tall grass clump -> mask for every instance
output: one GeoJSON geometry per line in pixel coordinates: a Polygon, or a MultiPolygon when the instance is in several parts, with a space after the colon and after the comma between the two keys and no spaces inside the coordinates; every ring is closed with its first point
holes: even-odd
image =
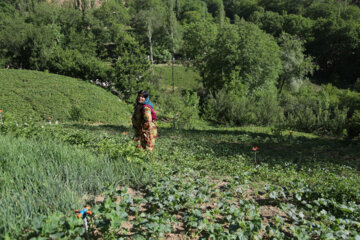
{"type": "Polygon", "coordinates": [[[21,229],[30,228],[35,219],[42,215],[47,215],[55,211],[68,212],[85,204],[81,198],[85,195],[97,195],[110,188],[123,184],[129,184],[133,178],[146,179],[144,167],[130,163],[122,159],[112,160],[102,155],[96,155],[85,149],[79,147],[75,148],[65,144],[61,144],[50,141],[37,141],[0,135],[0,239],[7,234],[11,236],[19,236],[21,229]]]}

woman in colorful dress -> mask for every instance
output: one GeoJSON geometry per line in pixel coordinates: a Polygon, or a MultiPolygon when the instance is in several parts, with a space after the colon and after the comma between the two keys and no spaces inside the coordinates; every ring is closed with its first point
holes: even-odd
{"type": "Polygon", "coordinates": [[[135,133],[134,141],[139,143],[138,148],[141,148],[152,151],[155,145],[155,140],[158,136],[157,132],[157,128],[155,122],[156,118],[156,114],[153,108],[153,105],[149,99],[149,94],[145,90],[141,90],[138,94],[137,101],[132,118],[132,122],[135,133]]]}

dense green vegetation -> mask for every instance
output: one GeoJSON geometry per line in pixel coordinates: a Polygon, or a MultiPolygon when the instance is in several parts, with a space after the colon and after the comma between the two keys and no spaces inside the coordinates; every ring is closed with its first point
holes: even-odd
{"type": "Polygon", "coordinates": [[[201,85],[201,81],[200,77],[197,72],[182,65],[174,65],[174,66],[170,63],[165,65],[156,65],[154,69],[155,71],[155,76],[157,77],[160,88],[170,92],[173,88],[173,74],[174,76],[174,86],[176,91],[187,90],[193,90],[199,88],[201,85]]]}
{"type": "Polygon", "coordinates": [[[31,118],[36,121],[51,121],[54,123],[57,121],[89,121],[94,122],[98,121],[125,125],[130,123],[130,117],[129,107],[122,101],[105,90],[91,84],[71,78],[53,74],[33,71],[21,70],[10,70],[2,69],[0,72],[0,109],[5,113],[18,121],[27,121],[31,118]]]}
{"type": "MultiPolygon", "coordinates": [[[[79,199],[88,194],[95,195],[106,191],[110,186],[114,187],[120,184],[132,184],[136,182],[136,179],[132,179],[132,174],[136,173],[135,178],[140,178],[144,177],[138,174],[142,171],[140,167],[123,160],[112,161],[107,157],[96,156],[87,150],[74,148],[59,142],[49,141],[49,139],[38,141],[35,140],[17,139],[1,135],[0,139],[1,145],[0,149],[1,157],[1,184],[0,191],[2,195],[0,201],[1,212],[0,227],[3,238],[5,233],[15,233],[36,223],[36,219],[43,215],[48,215],[56,211],[65,212],[75,207],[80,207],[82,203],[79,199]]],[[[77,136],[76,133],[62,134],[62,138],[69,142],[77,136]]],[[[97,148],[102,148],[100,143],[97,148]]],[[[59,131],[57,134],[64,133],[59,131]]]]}
{"type": "MultiPolygon", "coordinates": [[[[280,126],[272,127],[219,127],[200,120],[195,108],[200,100],[179,81],[175,93],[158,95],[160,121],[158,123],[160,137],[153,153],[141,151],[131,142],[132,132],[126,120],[112,123],[100,118],[110,119],[112,104],[105,105],[104,115],[97,115],[98,119],[80,119],[66,123],[67,118],[53,125],[54,119],[38,122],[36,118],[25,118],[23,123],[16,121],[7,110],[1,113],[0,136],[1,175],[0,202],[1,209],[0,230],[1,237],[6,239],[57,238],[73,239],[84,235],[83,223],[74,215],[73,210],[89,204],[94,214],[89,219],[89,233],[93,238],[114,239],[120,238],[153,239],[177,237],[225,239],[250,238],[289,239],[357,239],[360,225],[359,158],[359,140],[346,140],[324,137],[285,130],[280,126]],[[178,89],[183,89],[184,95],[179,95],[178,89]],[[259,147],[255,154],[252,147],[259,147]],[[88,124],[95,121],[100,124],[88,124]]],[[[84,88],[73,92],[75,96],[81,90],[81,97],[96,94],[100,101],[115,98],[111,93],[90,84],[73,79],[46,73],[18,70],[2,70],[2,74],[13,80],[13,86],[19,93],[20,99],[11,98],[12,104],[19,106],[24,103],[22,96],[32,89],[27,101],[35,106],[38,93],[54,91],[55,87],[49,87],[54,79],[62,82],[61,87],[84,88]]],[[[329,86],[316,90],[309,86],[297,92],[299,96],[285,95],[302,106],[316,102],[320,104],[326,100],[329,104],[345,102],[342,98],[357,97],[351,92],[343,92],[329,86]],[[335,93],[339,98],[327,99],[335,93]],[[316,96],[317,101],[310,100],[316,96]]],[[[312,124],[328,124],[337,128],[337,123],[323,122],[327,115],[320,115],[321,119],[312,119],[307,115],[297,119],[312,121],[312,124]]],[[[52,102],[43,100],[41,106],[46,109],[57,109],[61,101],[52,102]]],[[[114,105],[119,108],[119,114],[129,116],[129,108],[115,100],[114,105]]],[[[158,70],[159,84],[167,89],[169,84],[164,73],[158,70]]]]}
{"type": "Polygon", "coordinates": [[[360,104],[360,14],[359,1],[350,0],[106,0],[2,0],[0,4],[0,239],[80,239],[86,236],[83,223],[73,211],[89,204],[94,215],[88,217],[90,239],[360,239],[360,178],[359,174],[360,104]],[[141,151],[132,140],[131,113],[136,94],[141,89],[148,90],[157,112],[159,136],[153,152],[141,151]]]}
{"type": "Polygon", "coordinates": [[[126,238],[139,239],[152,239],[177,237],[227,239],[247,238],[294,239],[358,239],[360,208],[358,142],[321,138],[296,132],[274,132],[270,129],[257,127],[237,128],[206,127],[201,130],[177,130],[166,127],[166,123],[159,123],[159,135],[155,152],[149,154],[135,148],[128,135],[129,127],[110,125],[93,126],[81,124],[59,125],[26,125],[12,128],[10,124],[2,125],[1,148],[2,163],[1,206],[1,234],[6,234],[10,239],[36,237],[72,239],[84,233],[82,221],[77,220],[73,210],[88,203],[95,214],[89,218],[91,236],[109,239],[126,238]],[[255,145],[260,149],[255,153],[252,149],[255,145]]]}
{"type": "MultiPolygon", "coordinates": [[[[149,90],[155,102],[161,105],[165,102],[186,102],[183,107],[192,109],[199,118],[232,125],[255,125],[271,126],[350,138],[357,137],[360,131],[358,119],[359,103],[359,58],[360,11],[357,1],[313,0],[300,2],[279,0],[274,2],[258,0],[244,1],[222,0],[144,0],[121,1],[116,0],[100,1],[33,1],[7,0],[0,3],[0,68],[22,68],[45,71],[92,81],[117,94],[125,102],[132,103],[137,90],[144,88],[149,90]],[[183,65],[176,65],[175,70],[189,68],[187,74],[175,73],[181,90],[177,98],[164,96],[160,90],[173,85],[167,81],[165,87],[159,78],[170,80],[169,68],[156,66],[156,64],[170,63],[174,60],[183,65]],[[318,92],[312,90],[311,83],[320,85],[331,84],[337,88],[348,89],[355,92],[344,92],[328,86],[318,92]],[[198,73],[200,82],[190,81],[198,73]]],[[[180,114],[171,113],[174,109],[164,106],[166,118],[174,118],[180,114]]]]}

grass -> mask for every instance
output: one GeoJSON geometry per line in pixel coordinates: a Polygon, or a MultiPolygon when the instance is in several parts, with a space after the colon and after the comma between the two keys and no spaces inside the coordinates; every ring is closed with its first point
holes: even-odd
{"type": "Polygon", "coordinates": [[[130,112],[128,106],[118,98],[101,88],[86,82],[71,78],[53,74],[41,72],[24,70],[12,70],[0,69],[0,108],[4,113],[11,114],[15,119],[28,121],[30,117],[37,121],[41,121],[51,117],[53,121],[57,120],[62,121],[88,121],[92,122],[99,121],[127,125],[130,121],[130,112]]]}
{"type": "MultiPolygon", "coordinates": [[[[139,164],[130,163],[120,156],[115,162],[108,156],[95,154],[89,150],[72,146],[63,142],[55,142],[48,138],[46,140],[15,138],[11,136],[0,136],[0,183],[0,233],[9,232],[13,233],[30,226],[37,217],[43,215],[48,215],[55,211],[66,212],[79,208],[86,202],[81,198],[85,195],[97,195],[112,187],[127,184],[134,184],[137,180],[133,178],[134,174],[144,182],[147,174],[139,164]]],[[[69,142],[76,136],[80,138],[79,134],[69,133],[66,137],[65,132],[61,132],[61,137],[69,142]]]]}
{"type": "MultiPolygon", "coordinates": [[[[85,202],[80,200],[82,195],[91,196],[102,193],[105,198],[104,202],[90,201],[95,213],[91,233],[96,238],[114,238],[134,236],[145,239],[170,238],[172,230],[168,226],[185,226],[174,235],[196,239],[201,236],[207,238],[212,234],[218,238],[224,235],[232,236],[236,233],[227,228],[228,224],[237,224],[229,220],[245,221],[247,227],[254,223],[255,228],[247,229],[249,237],[264,235],[270,236],[275,229],[280,237],[284,234],[295,237],[298,231],[305,232],[301,239],[328,231],[337,238],[339,224],[348,231],[344,236],[353,237],[358,228],[352,222],[359,222],[360,201],[359,152],[359,142],[324,138],[297,132],[274,136],[269,128],[259,127],[208,127],[196,130],[177,130],[159,126],[159,136],[154,153],[150,154],[137,150],[130,140],[129,127],[109,124],[95,125],[78,123],[61,126],[45,125],[45,131],[27,140],[10,137],[11,133],[1,138],[1,156],[4,156],[2,186],[2,216],[11,219],[12,227],[3,220],[1,226],[15,236],[22,230],[20,226],[26,226],[25,222],[20,224],[15,211],[19,206],[28,212],[27,223],[33,222],[36,215],[46,213],[48,217],[42,222],[41,226],[55,217],[50,212],[62,211],[63,221],[72,221],[72,210],[85,202]],[[131,197],[125,192],[111,192],[118,184],[135,188],[143,197],[131,197]],[[234,211],[235,207],[247,212],[244,218],[234,211]],[[252,146],[259,146],[256,163],[252,146]],[[129,230],[122,228],[122,222],[129,222],[129,230]],[[121,203],[116,203],[118,199],[134,199],[121,203]],[[326,216],[318,217],[321,210],[326,210],[326,216]],[[208,214],[211,220],[205,220],[201,214],[208,214]],[[219,214],[226,217],[227,221],[216,218],[219,214]],[[143,200],[147,210],[140,211],[143,200]],[[54,191],[63,193],[58,200],[54,191]],[[278,219],[276,214],[280,214],[284,221],[278,219]],[[223,204],[223,208],[216,208],[217,204],[223,204]],[[174,215],[182,217],[174,221],[174,215]],[[202,206],[210,206],[206,211],[202,206]],[[199,231],[199,226],[204,226],[203,230],[199,231]],[[275,221],[281,221],[275,226],[275,221]]],[[[46,232],[27,226],[32,235],[47,237],[60,231],[67,236],[80,235],[64,228],[63,222],[56,222],[58,228],[46,232]]]]}
{"type": "MultiPolygon", "coordinates": [[[[182,65],[174,65],[174,82],[176,90],[186,89],[187,90],[191,90],[199,88],[201,85],[201,78],[197,72],[182,65]]],[[[167,91],[171,91],[173,86],[172,79],[172,65],[158,65],[154,67],[155,73],[159,80],[160,89],[161,88],[167,91]]]]}

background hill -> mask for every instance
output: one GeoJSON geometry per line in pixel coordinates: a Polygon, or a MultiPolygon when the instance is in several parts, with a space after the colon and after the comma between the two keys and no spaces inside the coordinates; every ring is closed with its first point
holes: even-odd
{"type": "Polygon", "coordinates": [[[47,73],[25,70],[8,70],[4,69],[0,71],[0,108],[4,114],[10,113],[13,118],[25,120],[31,118],[36,121],[47,120],[50,116],[54,122],[56,120],[63,121],[81,121],[104,122],[117,124],[128,125],[130,121],[130,109],[124,102],[104,89],[83,81],[68,77],[47,73]]]}

